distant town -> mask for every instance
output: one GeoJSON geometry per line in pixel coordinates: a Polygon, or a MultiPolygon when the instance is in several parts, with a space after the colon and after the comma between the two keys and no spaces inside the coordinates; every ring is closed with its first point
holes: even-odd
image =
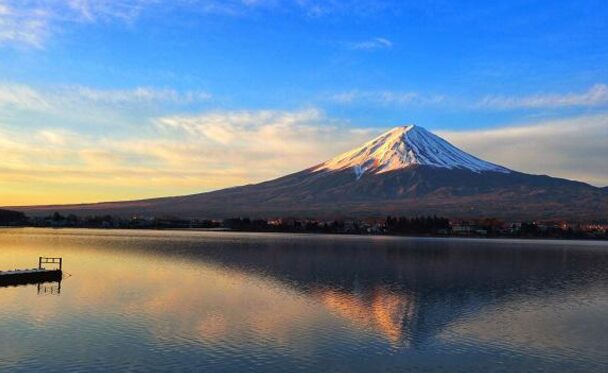
{"type": "Polygon", "coordinates": [[[326,221],[309,218],[296,218],[292,217],[264,219],[235,218],[211,220],[185,219],[169,217],[139,217],[121,218],[108,215],[80,217],[72,214],[64,215],[56,212],[44,217],[28,217],[24,213],[10,210],[0,210],[0,226],[19,227],[86,228],[131,229],[185,229],[222,230],[252,232],[270,232],[336,234],[429,236],[491,237],[577,239],[608,239],[608,223],[602,222],[587,224],[573,224],[563,221],[542,221],[508,222],[493,218],[471,219],[450,219],[436,216],[371,218],[365,219],[337,219],[326,221]]]}

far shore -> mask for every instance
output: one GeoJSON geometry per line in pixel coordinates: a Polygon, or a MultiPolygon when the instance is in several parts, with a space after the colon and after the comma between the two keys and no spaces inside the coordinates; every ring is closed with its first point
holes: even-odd
{"type": "Polygon", "coordinates": [[[231,233],[254,234],[283,235],[291,235],[353,237],[394,238],[411,238],[420,239],[449,240],[494,241],[520,241],[524,242],[539,241],[548,242],[552,241],[557,242],[589,242],[608,243],[608,238],[596,237],[589,238],[585,237],[554,237],[532,236],[519,236],[499,235],[485,236],[481,235],[427,234],[403,234],[381,233],[334,233],[295,231],[266,231],[238,230],[227,228],[164,228],[148,227],[144,228],[138,227],[50,227],[25,226],[0,226],[0,229],[14,229],[59,230],[88,230],[92,231],[96,230],[107,231],[135,231],[148,232],[153,231],[162,232],[210,232],[231,233]]]}

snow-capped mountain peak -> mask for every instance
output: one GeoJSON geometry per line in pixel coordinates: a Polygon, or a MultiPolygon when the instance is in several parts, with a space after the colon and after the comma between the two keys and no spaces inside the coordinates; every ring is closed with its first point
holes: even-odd
{"type": "Polygon", "coordinates": [[[417,165],[437,167],[451,169],[464,169],[476,172],[493,172],[510,173],[509,169],[477,158],[457,148],[440,137],[418,126],[411,125],[397,127],[383,134],[355,149],[342,154],[317,166],[313,171],[333,171],[353,169],[358,179],[365,173],[372,173],[377,174],[406,168],[417,165]]]}

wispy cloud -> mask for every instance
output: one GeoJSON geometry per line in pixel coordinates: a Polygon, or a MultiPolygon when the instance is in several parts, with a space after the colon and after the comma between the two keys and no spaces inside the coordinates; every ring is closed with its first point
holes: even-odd
{"type": "Polygon", "coordinates": [[[176,4],[208,13],[237,16],[244,16],[261,11],[281,13],[289,13],[311,18],[318,18],[336,15],[367,16],[391,9],[396,7],[390,1],[382,0],[342,0],[338,1],[334,0],[176,0],[176,4]]]}
{"type": "Polygon", "coordinates": [[[0,170],[3,176],[0,182],[0,204],[72,202],[132,198],[190,193],[261,181],[312,166],[367,139],[375,131],[350,128],[344,123],[327,118],[321,111],[313,109],[291,111],[217,111],[194,115],[164,116],[142,124],[139,133],[97,135],[54,127],[32,130],[10,129],[0,123],[0,151],[5,155],[0,170]],[[44,200],[32,199],[40,185],[45,189],[44,200]],[[70,186],[71,193],[65,193],[65,186],[70,186]],[[72,189],[74,185],[79,185],[77,192],[72,189]]]}
{"type": "Polygon", "coordinates": [[[335,93],[327,96],[329,101],[340,104],[368,104],[384,106],[395,105],[425,105],[448,104],[455,105],[468,110],[492,110],[496,111],[524,109],[544,109],[556,111],[560,109],[574,107],[608,107],[608,85],[599,82],[583,92],[554,93],[517,96],[488,95],[480,99],[453,96],[448,94],[428,94],[412,91],[378,90],[353,90],[335,93]]]}
{"type": "Polygon", "coordinates": [[[351,49],[358,50],[369,51],[379,49],[385,49],[393,47],[393,42],[388,39],[380,37],[377,37],[372,39],[353,43],[349,45],[351,49]]]}
{"type": "Polygon", "coordinates": [[[211,94],[205,91],[178,91],[174,89],[169,89],[145,87],[137,87],[133,89],[121,90],[103,90],[80,86],[74,86],[65,88],[66,95],[71,95],[76,99],[82,99],[96,102],[112,104],[129,103],[162,102],[168,102],[178,104],[187,104],[204,101],[211,99],[211,94]]]}
{"type": "Polygon", "coordinates": [[[334,0],[286,0],[282,3],[294,3],[298,9],[308,16],[313,17],[319,17],[335,15],[337,14],[353,16],[360,16],[364,17],[397,8],[399,5],[392,1],[386,0],[342,0],[338,1],[334,0]]]}
{"type": "Polygon", "coordinates": [[[439,131],[440,135],[444,136],[458,146],[480,157],[519,171],[562,177],[589,182],[601,186],[608,185],[608,141],[608,115],[584,116],[502,127],[493,129],[462,131],[439,131]]]}
{"type": "Polygon", "coordinates": [[[332,155],[334,151],[346,149],[355,140],[363,140],[366,134],[352,128],[345,127],[343,123],[328,118],[318,109],[312,108],[307,110],[291,111],[261,110],[257,111],[220,111],[195,115],[160,117],[155,122],[160,129],[178,135],[186,135],[200,143],[205,143],[206,149],[217,149],[218,153],[223,154],[227,151],[244,155],[243,162],[249,162],[245,159],[254,159],[258,166],[269,171],[279,169],[294,171],[298,168],[291,168],[296,164],[302,167],[311,166],[310,162],[319,162],[332,155]]]}
{"type": "Polygon", "coordinates": [[[116,20],[129,23],[134,21],[147,6],[158,3],[157,0],[29,0],[0,0],[0,45],[10,45],[43,48],[46,42],[51,36],[60,31],[66,24],[108,22],[116,20]]]}
{"type": "Polygon", "coordinates": [[[73,11],[77,18],[77,20],[91,22],[110,20],[117,19],[130,22],[136,19],[147,6],[157,4],[159,0],[73,0],[63,1],[67,4],[67,9],[73,11]]]}
{"type": "Polygon", "coordinates": [[[7,107],[24,109],[37,110],[46,109],[50,108],[50,104],[45,96],[35,89],[27,85],[19,84],[0,84],[0,107],[6,106],[7,107]]]}
{"type": "Polygon", "coordinates": [[[425,105],[438,104],[443,102],[445,97],[441,95],[429,95],[416,92],[383,90],[371,91],[351,90],[330,95],[329,100],[336,103],[343,104],[348,104],[363,103],[388,106],[393,105],[405,106],[406,105],[425,105]]]}
{"type": "Polygon", "coordinates": [[[596,84],[584,92],[576,93],[571,92],[563,94],[556,93],[531,95],[525,96],[501,96],[493,95],[487,96],[480,100],[476,106],[481,108],[504,109],[531,108],[549,108],[572,107],[587,107],[604,105],[608,105],[608,85],[604,84],[596,84]]]}
{"type": "Polygon", "coordinates": [[[32,47],[41,48],[45,40],[51,32],[50,20],[52,16],[49,11],[41,7],[36,6],[25,9],[18,7],[16,1],[6,0],[0,0],[0,45],[6,44],[25,45],[32,47]]]}
{"type": "MultiPolygon", "coordinates": [[[[120,22],[132,24],[148,9],[182,10],[201,15],[209,14],[229,16],[245,16],[263,11],[270,12],[295,13],[314,18],[322,17],[334,14],[365,14],[386,8],[382,3],[375,0],[355,0],[333,1],[311,0],[177,0],[173,1],[151,0],[0,0],[0,46],[5,45],[25,47],[43,48],[49,39],[70,25],[80,25],[104,22],[120,22]]],[[[369,48],[390,46],[391,42],[381,37],[361,44],[361,49],[369,48]]]]}
{"type": "Polygon", "coordinates": [[[38,111],[45,111],[51,109],[65,109],[66,105],[76,105],[89,104],[118,106],[125,105],[157,104],[162,103],[181,105],[207,101],[211,99],[211,94],[205,91],[178,91],[174,89],[166,88],[138,87],[130,89],[99,89],[90,87],[75,85],[61,86],[43,89],[33,87],[28,85],[11,83],[0,84],[0,107],[7,107],[38,111]]]}

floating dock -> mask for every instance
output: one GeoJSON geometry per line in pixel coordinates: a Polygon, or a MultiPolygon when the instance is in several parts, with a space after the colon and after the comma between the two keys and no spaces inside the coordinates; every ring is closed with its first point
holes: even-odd
{"type": "Polygon", "coordinates": [[[62,278],[62,258],[54,258],[40,257],[39,259],[38,268],[26,269],[19,269],[4,271],[0,271],[0,286],[22,285],[29,284],[35,284],[39,283],[60,281],[62,278]],[[58,265],[58,268],[48,269],[44,268],[42,264],[49,264],[58,265]]]}

